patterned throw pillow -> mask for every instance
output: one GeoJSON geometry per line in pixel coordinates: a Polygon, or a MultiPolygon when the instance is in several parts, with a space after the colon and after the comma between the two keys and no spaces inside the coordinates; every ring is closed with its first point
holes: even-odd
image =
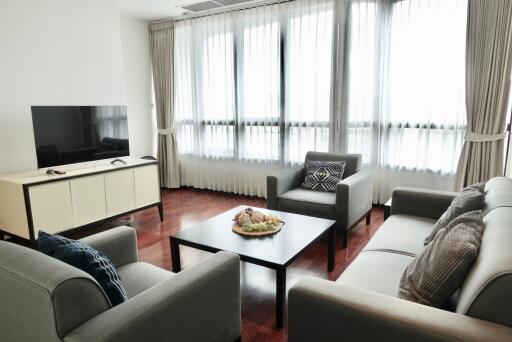
{"type": "Polygon", "coordinates": [[[336,186],[342,179],[346,163],[345,161],[312,161],[306,160],[304,167],[305,169],[305,178],[301,188],[312,190],[327,191],[336,191],[336,186]]]}
{"type": "Polygon", "coordinates": [[[431,232],[424,242],[425,246],[432,241],[440,229],[445,227],[457,217],[467,212],[484,209],[485,201],[484,189],[485,187],[485,182],[471,185],[463,189],[459,195],[453,199],[450,205],[433,227],[431,232]]]}
{"type": "Polygon", "coordinates": [[[460,215],[446,226],[446,228],[442,228],[434,238],[421,253],[417,255],[413,261],[405,270],[402,276],[398,293],[399,298],[439,308],[443,307],[454,293],[461,287],[465,279],[478,255],[484,227],[481,209],[460,215]]]}
{"type": "Polygon", "coordinates": [[[120,278],[112,262],[102,253],[82,242],[70,239],[57,235],[51,235],[39,230],[39,251],[80,269],[92,276],[97,281],[104,291],[113,307],[127,300],[127,295],[120,278]]]}

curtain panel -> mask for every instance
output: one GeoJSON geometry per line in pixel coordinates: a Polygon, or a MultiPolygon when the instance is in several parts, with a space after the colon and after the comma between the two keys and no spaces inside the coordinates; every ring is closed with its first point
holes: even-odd
{"type": "Polygon", "coordinates": [[[365,166],[374,172],[374,203],[384,203],[390,198],[393,188],[397,186],[424,187],[447,190],[452,188],[457,159],[462,143],[465,129],[464,86],[465,31],[467,0],[407,0],[399,1],[377,0],[345,1],[340,16],[340,43],[344,47],[336,60],[341,76],[334,94],[335,108],[333,116],[337,129],[335,133],[333,150],[362,153],[365,166]]]}
{"type": "Polygon", "coordinates": [[[182,184],[251,195],[266,196],[266,174],[278,169],[301,162],[307,150],[362,153],[366,168],[372,168],[375,180],[374,202],[385,203],[395,186],[419,186],[446,190],[452,188],[457,158],[460,153],[466,127],[464,95],[467,0],[296,0],[291,2],[176,22],[175,31],[175,78],[176,127],[181,160],[182,184]]]}
{"type": "Polygon", "coordinates": [[[179,159],[175,129],[174,100],[174,25],[171,21],[170,22],[156,23],[150,25],[150,49],[152,62],[153,78],[158,136],[157,143],[157,157],[159,161],[159,166],[161,186],[167,188],[176,188],[180,187],[180,176],[179,159]]]}
{"type": "Polygon", "coordinates": [[[512,57],[512,2],[508,0],[469,0],[466,59],[466,102],[468,127],[462,152],[461,152],[456,176],[455,189],[458,190],[467,185],[487,180],[496,176],[503,175],[503,166],[505,127],[507,118],[510,89],[510,80],[512,57]]]}
{"type": "Polygon", "coordinates": [[[302,162],[308,150],[328,151],[329,131],[334,0],[305,0],[261,7],[177,22],[175,42],[176,124],[181,158],[182,184],[249,195],[266,196],[266,175],[289,165],[302,162]]]}

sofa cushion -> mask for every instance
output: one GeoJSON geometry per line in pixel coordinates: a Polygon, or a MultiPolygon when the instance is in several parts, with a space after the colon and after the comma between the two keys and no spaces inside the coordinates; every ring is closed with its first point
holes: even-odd
{"type": "Polygon", "coordinates": [[[475,184],[464,189],[458,196],[454,198],[450,205],[443,215],[439,219],[434,226],[431,232],[425,240],[424,244],[426,245],[432,241],[440,229],[444,228],[452,221],[459,216],[470,211],[479,210],[483,209],[485,204],[485,197],[483,192],[481,191],[483,188],[481,183],[475,184]]]}
{"type": "Polygon", "coordinates": [[[336,193],[296,188],[281,194],[278,199],[278,210],[312,216],[331,219],[335,217],[335,213],[336,193]]]}
{"type": "Polygon", "coordinates": [[[363,251],[356,258],[341,275],[336,281],[338,283],[360,288],[396,297],[402,275],[407,266],[413,261],[413,257],[406,255],[381,251],[363,251]]]}
{"type": "Polygon", "coordinates": [[[118,268],[118,272],[121,278],[128,297],[131,298],[165,280],[170,278],[175,274],[166,270],[144,262],[137,262],[135,263],[127,264],[118,268]]]}
{"type": "Polygon", "coordinates": [[[438,232],[434,239],[414,260],[405,270],[400,283],[397,297],[426,305],[441,308],[448,302],[450,298],[461,286],[477,256],[484,227],[484,223],[482,219],[482,212],[478,210],[463,214],[459,216],[438,232]]]}
{"type": "MultiPolygon", "coordinates": [[[[461,288],[456,312],[463,314],[512,327],[512,207],[497,207],[484,216],[485,228],[481,243],[479,254],[475,263],[461,288]]],[[[512,191],[507,195],[512,197],[512,191]]]]}
{"type": "Polygon", "coordinates": [[[414,216],[397,214],[390,216],[382,225],[364,248],[365,251],[375,250],[388,251],[414,256],[421,252],[424,248],[423,242],[425,238],[430,232],[436,221],[432,219],[414,216]]]}
{"type": "Polygon", "coordinates": [[[82,270],[92,276],[100,285],[109,299],[113,307],[127,300],[126,293],[115,267],[109,259],[102,253],[83,242],[70,239],[57,235],[51,235],[39,230],[39,250],[44,253],[77,268],[82,270]]]}

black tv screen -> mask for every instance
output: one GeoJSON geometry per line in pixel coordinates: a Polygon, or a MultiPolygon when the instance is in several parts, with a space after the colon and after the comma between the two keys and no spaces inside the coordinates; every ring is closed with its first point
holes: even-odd
{"type": "Polygon", "coordinates": [[[32,118],[37,158],[38,168],[44,168],[62,165],[129,156],[128,126],[126,106],[31,106],[32,118]]]}

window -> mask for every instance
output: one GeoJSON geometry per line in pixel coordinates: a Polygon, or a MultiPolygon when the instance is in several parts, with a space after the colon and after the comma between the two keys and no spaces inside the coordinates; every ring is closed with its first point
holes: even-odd
{"type": "Polygon", "coordinates": [[[396,169],[437,172],[443,174],[452,174],[455,170],[462,144],[465,126],[464,83],[465,68],[466,0],[445,1],[441,0],[420,1],[416,0],[405,0],[389,2],[375,2],[371,1],[355,2],[350,9],[350,40],[348,100],[348,151],[363,152],[366,163],[396,169]]]}
{"type": "Polygon", "coordinates": [[[333,19],[333,2],[323,0],[296,1],[290,4],[265,6],[253,9],[178,22],[175,29],[175,99],[179,149],[181,154],[203,157],[246,161],[301,162],[308,150],[327,151],[329,139],[330,92],[333,19]]]}

